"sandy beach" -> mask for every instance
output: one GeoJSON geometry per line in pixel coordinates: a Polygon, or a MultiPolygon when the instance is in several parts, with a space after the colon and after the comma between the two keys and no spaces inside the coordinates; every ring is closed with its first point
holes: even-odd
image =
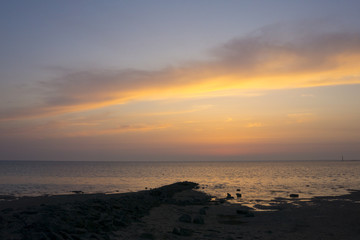
{"type": "Polygon", "coordinates": [[[23,239],[230,239],[358,239],[360,235],[360,191],[352,191],[346,195],[334,197],[318,197],[310,199],[292,198],[284,198],[267,201],[258,200],[252,209],[239,203],[235,204],[225,196],[221,199],[216,199],[196,189],[197,184],[190,182],[181,182],[155,189],[136,192],[117,194],[79,194],[35,197],[23,197],[15,200],[3,195],[0,204],[0,239],[8,240],[23,239]]]}

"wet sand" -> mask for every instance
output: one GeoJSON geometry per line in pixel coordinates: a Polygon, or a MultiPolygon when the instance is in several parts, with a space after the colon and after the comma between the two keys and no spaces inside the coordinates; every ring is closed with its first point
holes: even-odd
{"type": "Polygon", "coordinates": [[[256,206],[257,210],[222,199],[211,200],[211,197],[194,189],[198,184],[189,182],[182,182],[169,185],[156,189],[130,193],[104,195],[106,194],[83,194],[37,197],[25,197],[15,200],[10,198],[0,202],[0,239],[139,239],[308,239],[360,239],[360,191],[353,191],[347,195],[332,197],[318,197],[305,201],[301,198],[277,199],[270,202],[259,201],[256,206]]]}

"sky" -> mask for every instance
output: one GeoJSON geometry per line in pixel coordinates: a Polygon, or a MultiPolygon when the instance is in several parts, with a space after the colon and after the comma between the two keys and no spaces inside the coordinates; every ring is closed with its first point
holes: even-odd
{"type": "Polygon", "coordinates": [[[181,1],[173,0],[125,1],[65,0],[59,1],[37,0],[2,0],[0,7],[0,160],[119,161],[178,161],[229,160],[233,161],[274,160],[307,160],[348,159],[360,159],[360,13],[360,2],[348,0],[341,1],[233,0],[222,1],[218,0],[181,1]]]}

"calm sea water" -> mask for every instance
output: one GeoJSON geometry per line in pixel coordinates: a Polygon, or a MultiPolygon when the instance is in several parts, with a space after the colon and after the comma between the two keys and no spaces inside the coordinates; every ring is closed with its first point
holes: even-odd
{"type": "Polygon", "coordinates": [[[135,191],[153,188],[179,181],[193,181],[200,184],[200,190],[219,197],[225,197],[227,192],[234,194],[239,187],[244,199],[272,199],[276,197],[287,197],[291,193],[299,193],[301,197],[325,196],[330,195],[339,195],[347,193],[347,189],[355,189],[360,190],[360,161],[323,161],[269,162],[52,162],[30,161],[0,161],[0,195],[31,196],[50,194],[66,194],[72,191],[82,191],[86,193],[95,193],[99,192],[106,193],[135,191]]]}

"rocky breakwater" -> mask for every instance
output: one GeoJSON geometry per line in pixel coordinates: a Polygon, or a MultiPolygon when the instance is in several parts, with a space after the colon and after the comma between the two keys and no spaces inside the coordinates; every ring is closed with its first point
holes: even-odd
{"type": "Polygon", "coordinates": [[[183,191],[192,189],[198,185],[192,182],[180,182],[150,190],[131,193],[115,194],[106,195],[104,194],[85,194],[54,196],[40,197],[26,197],[16,200],[0,202],[0,239],[25,240],[57,239],[61,240],[66,239],[118,239],[119,233],[133,222],[138,222],[143,216],[147,215],[152,208],[158,206],[163,203],[175,203],[179,200],[172,198],[175,194],[183,191]]]}

